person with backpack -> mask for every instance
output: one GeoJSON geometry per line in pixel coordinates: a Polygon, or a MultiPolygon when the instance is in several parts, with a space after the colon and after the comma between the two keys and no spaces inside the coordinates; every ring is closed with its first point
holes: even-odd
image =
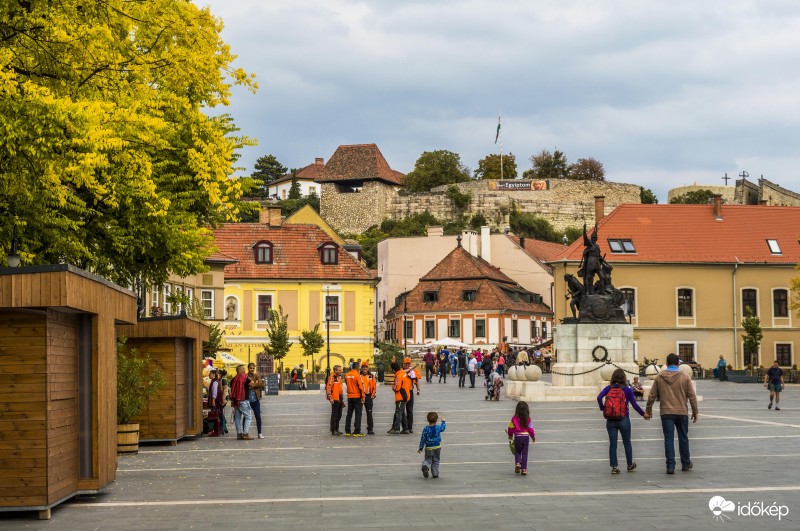
{"type": "Polygon", "coordinates": [[[606,419],[606,426],[609,438],[609,455],[612,474],[619,474],[617,451],[618,434],[621,434],[626,458],[628,472],[634,471],[637,466],[633,459],[633,452],[631,440],[631,426],[629,414],[629,403],[644,419],[649,419],[649,415],[644,412],[636,401],[633,391],[627,384],[627,379],[624,370],[618,368],[612,374],[609,385],[602,390],[597,397],[599,407],[606,419]]]}

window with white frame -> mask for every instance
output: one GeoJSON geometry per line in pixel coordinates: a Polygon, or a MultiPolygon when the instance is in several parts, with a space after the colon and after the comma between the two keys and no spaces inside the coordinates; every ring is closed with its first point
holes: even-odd
{"type": "Polygon", "coordinates": [[[677,292],[678,313],[678,317],[693,317],[693,289],[689,288],[680,288],[677,292]]]}
{"type": "Polygon", "coordinates": [[[339,297],[334,295],[334,296],[329,295],[325,297],[325,314],[326,320],[334,322],[339,322],[339,297]]]}
{"type": "Polygon", "coordinates": [[[163,293],[164,302],[163,304],[164,312],[167,316],[172,314],[172,305],[169,299],[172,294],[172,286],[169,284],[165,284],[163,288],[163,293]]]}
{"type": "Polygon", "coordinates": [[[265,321],[270,319],[271,315],[272,305],[272,295],[264,294],[259,294],[257,297],[257,320],[261,321],[265,321]]]}
{"type": "Polygon", "coordinates": [[[186,287],[185,289],[184,287],[184,292],[186,296],[187,305],[186,309],[187,313],[191,310],[193,306],[194,296],[193,288],[186,287]]]}
{"type": "Polygon", "coordinates": [[[773,292],[773,316],[776,318],[785,318],[789,317],[788,308],[788,290],[784,289],[775,289],[773,292]]]}
{"type": "MultiPolygon", "coordinates": [[[[160,298],[160,291],[159,286],[153,286],[151,292],[151,307],[161,307],[160,298]]],[[[151,316],[154,312],[151,308],[151,316]]]]}
{"type": "Polygon", "coordinates": [[[776,344],[776,359],[779,365],[787,367],[792,365],[792,344],[776,344]]]}
{"type": "Polygon", "coordinates": [[[214,319],[214,290],[201,290],[200,293],[201,304],[203,311],[204,319],[214,319]]]}

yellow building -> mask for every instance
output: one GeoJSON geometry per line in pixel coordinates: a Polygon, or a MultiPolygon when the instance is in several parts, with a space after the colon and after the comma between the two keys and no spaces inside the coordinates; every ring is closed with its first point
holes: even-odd
{"type": "MultiPolygon", "coordinates": [[[[638,360],[658,358],[662,363],[669,352],[677,353],[686,362],[695,361],[707,369],[716,365],[720,355],[736,369],[751,364],[769,367],[775,359],[785,368],[797,364],[796,348],[800,345],[800,322],[790,309],[791,279],[798,275],[796,267],[800,259],[800,208],[757,205],[723,205],[718,195],[714,205],[621,205],[598,224],[598,243],[607,261],[613,266],[612,282],[625,296],[624,309],[634,327],[634,339],[638,360]],[[760,319],[764,336],[758,353],[744,352],[741,323],[745,307],[750,307],[760,319]]],[[[554,267],[556,319],[571,316],[564,277],[565,273],[577,274],[584,246],[580,238],[549,264],[554,267]]]]}
{"type": "MultiPolygon", "coordinates": [[[[357,258],[345,250],[339,237],[320,228],[323,221],[306,212],[283,223],[280,208],[267,208],[261,212],[260,223],[227,224],[213,231],[220,253],[236,261],[225,266],[223,316],[226,343],[233,355],[244,361],[256,362],[263,345],[268,342],[267,321],[271,310],[281,307],[288,318],[290,339],[294,344],[282,364],[289,367],[302,363],[309,367],[310,359],[303,357],[299,339],[301,331],[312,329],[319,323],[319,331],[326,337],[330,331],[331,366],[352,358],[370,360],[373,355],[374,311],[374,287],[376,279],[357,258]],[[331,329],[326,328],[326,315],[331,329]]],[[[326,366],[326,346],[314,359],[324,370],[326,366]]]]}

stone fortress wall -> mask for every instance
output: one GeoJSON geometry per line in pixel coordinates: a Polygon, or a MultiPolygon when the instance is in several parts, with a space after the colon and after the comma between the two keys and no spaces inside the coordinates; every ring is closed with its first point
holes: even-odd
{"type": "MultiPolygon", "coordinates": [[[[534,213],[545,218],[559,231],[572,227],[582,227],[584,220],[589,227],[595,223],[595,196],[605,196],[605,214],[610,212],[620,203],[640,203],[640,186],[631,184],[607,182],[564,180],[550,180],[550,189],[534,191],[530,190],[511,191],[490,189],[490,181],[472,181],[458,184],[459,191],[471,193],[472,199],[465,213],[469,217],[475,214],[482,214],[493,228],[501,230],[505,225],[511,201],[515,202],[520,211],[534,213]]],[[[458,213],[447,193],[447,186],[438,187],[426,193],[411,193],[377,182],[366,182],[359,193],[341,193],[335,184],[323,183],[321,191],[321,216],[340,233],[360,233],[386,219],[398,219],[427,211],[444,222],[453,220],[458,213]]],[[[503,182],[521,182],[508,180],[503,182]]]]}
{"type": "Polygon", "coordinates": [[[800,194],[784,188],[762,177],[755,182],[744,179],[735,180],[735,185],[730,186],[710,185],[692,185],[674,188],[668,191],[668,202],[674,197],[693,191],[708,190],[714,193],[722,195],[723,201],[728,204],[751,205],[762,203],[772,206],[800,206],[800,194]]]}

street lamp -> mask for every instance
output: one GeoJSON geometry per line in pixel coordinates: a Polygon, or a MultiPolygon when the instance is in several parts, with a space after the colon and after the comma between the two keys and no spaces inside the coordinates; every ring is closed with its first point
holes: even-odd
{"type": "Polygon", "coordinates": [[[331,371],[330,362],[330,325],[331,315],[329,303],[329,289],[330,288],[326,289],[325,308],[325,315],[327,335],[326,347],[327,355],[326,382],[329,380],[330,375],[331,371]]]}
{"type": "Polygon", "coordinates": [[[7,255],[8,266],[14,268],[19,266],[21,260],[17,247],[18,247],[16,225],[13,229],[13,234],[11,246],[11,250],[8,256],[7,255]]]}
{"type": "Polygon", "coordinates": [[[407,357],[407,298],[408,292],[404,289],[404,295],[403,300],[404,304],[403,313],[403,328],[404,350],[404,358],[407,357]]]}

